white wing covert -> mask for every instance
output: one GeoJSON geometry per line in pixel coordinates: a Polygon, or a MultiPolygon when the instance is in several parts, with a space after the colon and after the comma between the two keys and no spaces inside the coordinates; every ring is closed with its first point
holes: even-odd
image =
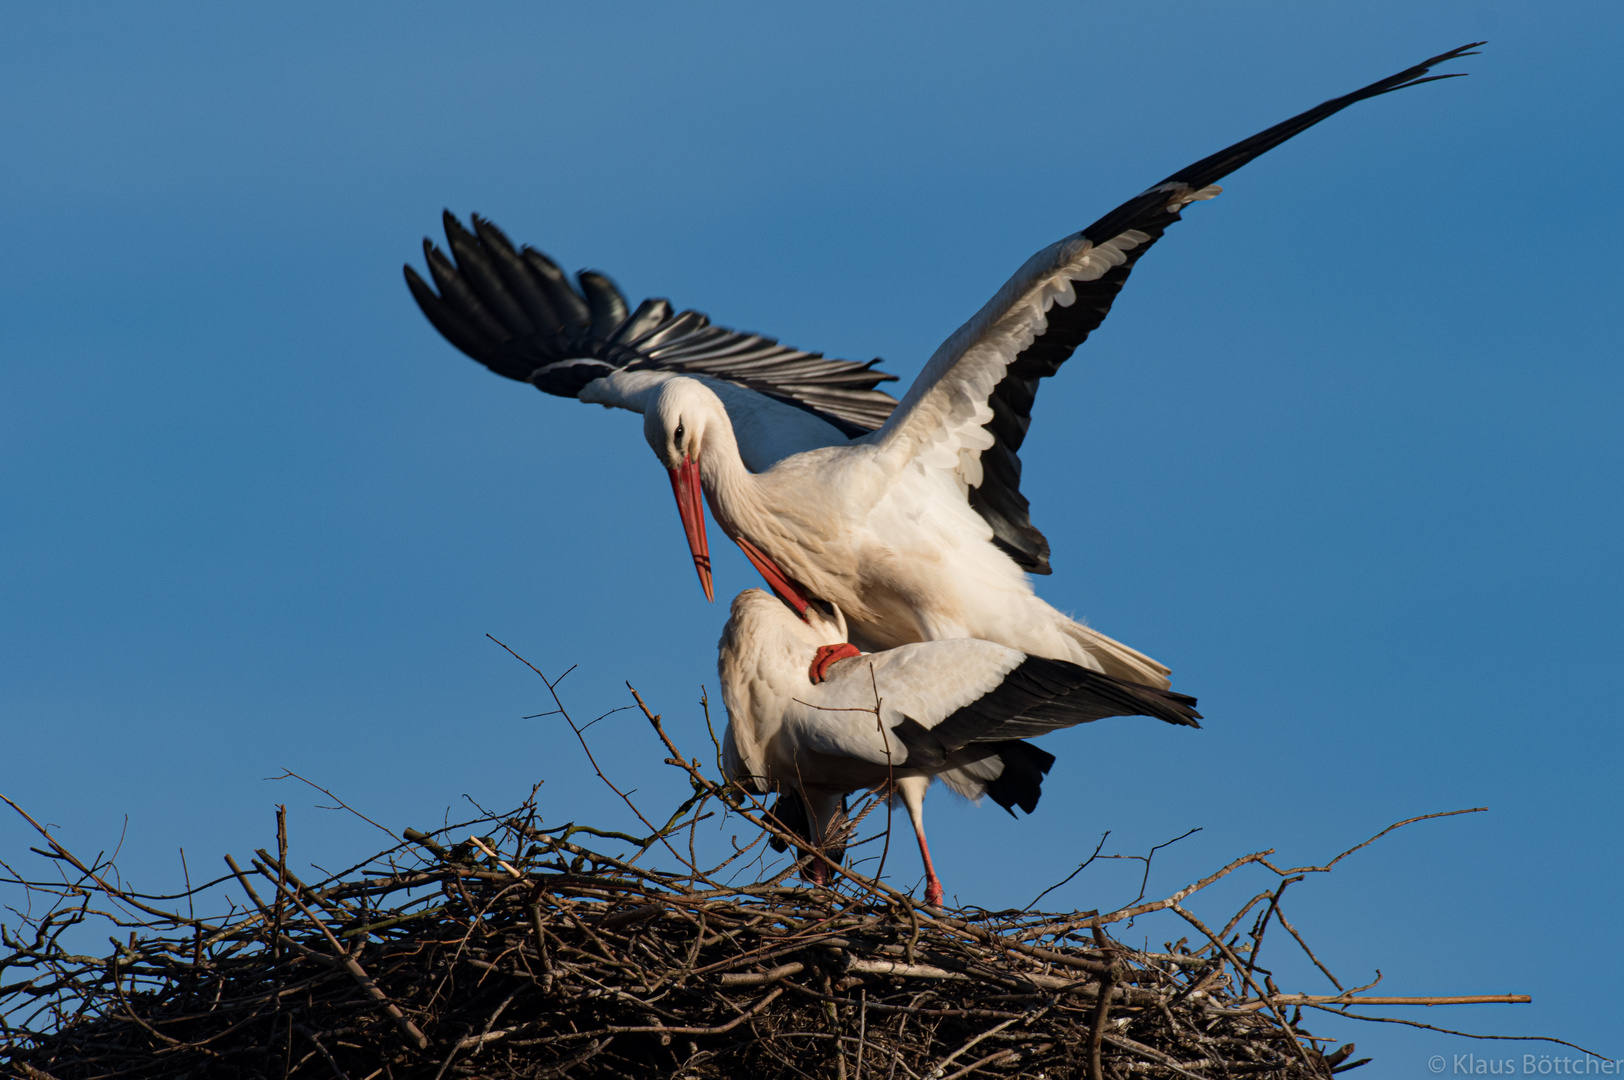
{"type": "Polygon", "coordinates": [[[827,681],[796,697],[783,722],[801,744],[820,753],[854,758],[871,764],[939,768],[951,755],[973,744],[1007,743],[1111,716],[1148,715],[1176,725],[1200,727],[1193,697],[1110,677],[1067,662],[1035,657],[985,641],[965,639],[919,643],[839,661],[829,669],[827,681]]]}
{"type": "Polygon", "coordinates": [[[896,740],[895,727],[912,715],[933,723],[989,694],[1026,658],[1024,653],[988,641],[961,639],[910,644],[878,653],[864,654],[836,663],[828,669],[825,681],[797,693],[785,717],[785,726],[794,730],[798,742],[821,753],[854,758],[876,765],[916,764],[908,756],[908,746],[896,740]]]}

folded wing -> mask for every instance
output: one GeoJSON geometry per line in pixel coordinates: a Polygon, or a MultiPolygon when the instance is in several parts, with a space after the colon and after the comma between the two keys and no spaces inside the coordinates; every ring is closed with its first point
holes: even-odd
{"type": "Polygon", "coordinates": [[[1175,725],[1200,727],[1195,698],[1098,673],[1068,662],[1028,655],[991,642],[963,639],[917,643],[841,661],[830,668],[825,682],[797,693],[784,718],[797,743],[826,755],[855,759],[872,765],[935,769],[954,764],[954,755],[976,744],[1005,744],[1111,716],[1147,715],[1175,725]]]}
{"type": "Polygon", "coordinates": [[[1200,727],[1195,697],[1117,679],[1062,661],[1028,656],[986,693],[945,715],[906,716],[892,730],[907,749],[908,763],[927,767],[947,760],[952,753],[976,743],[998,743],[1040,736],[1048,732],[1112,716],[1147,715],[1175,725],[1200,727]]]}

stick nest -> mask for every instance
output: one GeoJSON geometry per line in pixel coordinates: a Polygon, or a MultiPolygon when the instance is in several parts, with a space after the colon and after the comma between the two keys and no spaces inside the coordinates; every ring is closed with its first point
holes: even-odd
{"type": "Polygon", "coordinates": [[[170,1077],[511,1078],[835,1078],[839,1080],[955,1080],[960,1077],[1323,1078],[1365,1063],[1300,1026],[1301,1007],[1347,1013],[1349,1005],[1519,1000],[1511,998],[1359,998],[1322,968],[1338,995],[1281,994],[1255,959],[1272,918],[1319,964],[1278,906],[1287,886],[1330,867],[1408,820],[1319,866],[1276,868],[1263,851],[1242,857],[1171,895],[1108,912],[952,911],[926,907],[878,879],[844,867],[827,888],[783,883],[821,853],[781,826],[759,799],[706,778],[697,761],[683,756],[639,697],[637,701],[694,793],[658,828],[588,759],[648,830],[644,838],[573,824],[543,829],[534,794],[520,808],[427,833],[405,830],[404,841],[349,869],[307,885],[289,864],[285,817],[279,808],[276,853],[260,848],[245,868],[227,855],[228,874],[169,897],[135,892],[102,857],[83,861],[19,806],[6,800],[42,837],[55,877],[33,880],[0,863],[28,904],[0,934],[0,1063],[27,1080],[170,1077]],[[1267,869],[1275,880],[1216,931],[1185,907],[1190,897],[1245,865],[1267,869]],[[1107,931],[1157,911],[1179,915],[1197,936],[1149,953],[1112,939],[1107,931]],[[693,830],[719,809],[751,827],[714,868],[701,869],[693,830]],[[801,861],[744,886],[719,877],[731,863],[745,865],[766,836],[794,847],[801,861]],[[84,955],[74,947],[111,923],[111,955],[84,955]],[[225,912],[202,917],[197,901],[225,912]]]}
{"type": "Polygon", "coordinates": [[[143,927],[104,959],[72,955],[55,943],[99,899],[124,909],[153,908],[139,896],[81,878],[82,901],[37,920],[32,942],[8,932],[0,979],[32,967],[33,978],[0,986],[10,1016],[32,1001],[33,1020],[6,1029],[11,1070],[28,1078],[153,1077],[771,1077],[1148,1076],[1325,1077],[1348,1055],[1320,1052],[1302,1028],[1249,1001],[1230,959],[1210,948],[1147,954],[1107,938],[1088,915],[950,914],[895,896],[761,884],[719,891],[599,853],[534,824],[532,813],[485,820],[488,835],[453,844],[467,825],[414,839],[327,883],[305,885],[279,856],[263,850],[236,878],[251,906],[213,921],[144,912],[143,927]]]}

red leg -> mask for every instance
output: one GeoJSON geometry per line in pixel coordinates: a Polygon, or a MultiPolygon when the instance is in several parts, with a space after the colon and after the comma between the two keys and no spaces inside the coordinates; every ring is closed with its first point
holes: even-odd
{"type": "Polygon", "coordinates": [[[908,812],[914,829],[926,876],[925,903],[929,906],[942,906],[945,892],[935,872],[925,835],[922,808],[923,799],[931,778],[924,776],[904,776],[897,779],[895,783],[896,793],[902,800],[908,812]]]}
{"type": "Polygon", "coordinates": [[[860,655],[860,649],[849,643],[819,646],[809,669],[809,680],[814,684],[820,683],[825,677],[828,668],[840,660],[860,655]]]}
{"type": "Polygon", "coordinates": [[[943,887],[935,872],[923,831],[919,830],[916,834],[926,874],[925,905],[937,907],[942,906],[944,898],[943,887]]]}

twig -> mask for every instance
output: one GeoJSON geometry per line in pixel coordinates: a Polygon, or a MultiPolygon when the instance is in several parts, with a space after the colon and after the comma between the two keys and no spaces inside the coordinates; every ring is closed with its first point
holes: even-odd
{"type": "Polygon", "coordinates": [[[298,780],[322,793],[333,800],[336,806],[323,809],[342,809],[347,811],[395,839],[394,832],[351,806],[328,789],[291,770],[284,768],[284,772],[280,776],[266,778],[269,780],[278,781],[290,778],[298,780]]]}
{"type": "Polygon", "coordinates": [[[1331,972],[1317,957],[1298,932],[1286,918],[1283,911],[1278,911],[1277,916],[1280,922],[1294,938],[1307,956],[1315,965],[1339,991],[1343,989],[1342,985],[1331,972]]]}
{"type": "Polygon", "coordinates": [[[1490,1041],[1540,1041],[1566,1046],[1598,1059],[1609,1060],[1606,1056],[1569,1041],[1547,1036],[1518,1036],[1478,1034],[1435,1026],[1399,1018],[1366,1016],[1326,1006],[1310,1004],[1310,1007],[1343,1017],[1367,1022],[1388,1023],[1418,1028],[1470,1039],[1490,1041]]]}
{"type": "Polygon", "coordinates": [[[1348,856],[1374,843],[1399,828],[1425,820],[1475,813],[1488,812],[1488,806],[1424,814],[1394,823],[1363,842],[1341,853],[1322,866],[1304,866],[1287,869],[1279,869],[1264,861],[1264,865],[1283,877],[1298,874],[1329,872],[1331,868],[1348,856]]]}
{"type": "Polygon", "coordinates": [[[1242,1001],[1230,1007],[1240,1011],[1253,1011],[1275,1005],[1419,1005],[1526,1004],[1532,1001],[1531,996],[1515,994],[1438,996],[1418,997],[1334,995],[1274,994],[1266,998],[1242,1001]]]}

